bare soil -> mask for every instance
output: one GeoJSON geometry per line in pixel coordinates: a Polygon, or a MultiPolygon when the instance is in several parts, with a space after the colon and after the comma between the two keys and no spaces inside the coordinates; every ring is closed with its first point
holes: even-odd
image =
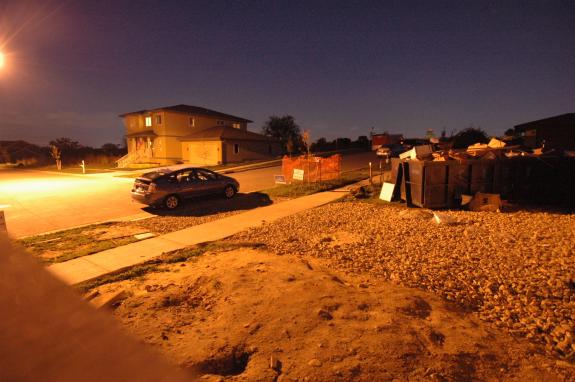
{"type": "MultiPolygon", "coordinates": [[[[164,354],[176,365],[205,374],[205,380],[246,381],[465,381],[483,380],[536,381],[562,381],[575,379],[571,364],[546,356],[540,347],[523,339],[512,338],[510,334],[481,321],[476,315],[432,292],[401,286],[371,275],[336,271],[332,262],[317,258],[292,254],[278,255],[259,249],[241,248],[230,251],[213,252],[180,264],[170,264],[141,278],[100,286],[99,290],[103,295],[125,289],[129,296],[113,313],[127,330],[164,354]]],[[[341,231],[318,241],[335,249],[358,244],[358,234],[341,231]]]]}

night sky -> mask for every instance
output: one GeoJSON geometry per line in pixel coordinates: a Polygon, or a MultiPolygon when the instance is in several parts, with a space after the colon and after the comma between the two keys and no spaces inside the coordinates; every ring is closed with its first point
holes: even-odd
{"type": "Polygon", "coordinates": [[[206,107],[253,120],[248,129],[258,132],[269,115],[292,114],[301,127],[311,131],[312,139],[368,135],[372,127],[381,132],[403,133],[409,137],[422,136],[429,127],[439,134],[444,127],[449,132],[474,125],[497,135],[516,124],[575,110],[575,1],[190,1],[91,1],[87,0],[53,1],[0,0],[0,45],[6,56],[6,65],[0,72],[0,140],[22,139],[42,145],[57,137],[69,137],[86,145],[99,146],[107,142],[120,143],[124,132],[118,113],[183,103],[206,107]]]}

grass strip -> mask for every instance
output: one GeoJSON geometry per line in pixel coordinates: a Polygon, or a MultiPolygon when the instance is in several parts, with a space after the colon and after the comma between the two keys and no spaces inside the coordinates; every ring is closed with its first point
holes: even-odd
{"type": "Polygon", "coordinates": [[[350,184],[369,178],[369,168],[364,168],[343,173],[341,175],[338,179],[314,183],[309,183],[299,182],[286,185],[278,185],[273,188],[268,189],[261,192],[266,194],[271,197],[282,197],[295,198],[320,192],[332,190],[350,184]]]}
{"type": "Polygon", "coordinates": [[[18,242],[44,263],[51,264],[67,261],[76,258],[100,252],[105,250],[139,241],[132,235],[101,240],[102,230],[112,229],[117,223],[112,222],[96,224],[65,230],[43,235],[39,235],[21,239],[18,242]],[[52,257],[47,255],[52,251],[60,254],[52,257]]]}

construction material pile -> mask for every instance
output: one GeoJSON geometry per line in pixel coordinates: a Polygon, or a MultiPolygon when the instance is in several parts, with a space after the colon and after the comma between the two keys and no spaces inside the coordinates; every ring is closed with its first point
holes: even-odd
{"type": "Polygon", "coordinates": [[[475,143],[462,150],[448,149],[444,150],[435,148],[433,144],[416,146],[409,150],[399,155],[399,159],[408,160],[438,161],[457,160],[482,159],[491,160],[518,157],[538,157],[544,155],[556,155],[555,151],[544,151],[543,147],[530,150],[523,149],[518,145],[509,145],[505,142],[496,138],[492,138],[488,143],[475,143]]]}
{"type": "Polygon", "coordinates": [[[553,155],[552,151],[546,152],[541,148],[528,152],[519,150],[519,146],[508,146],[502,141],[494,138],[487,144],[473,144],[465,150],[435,150],[432,145],[415,146],[392,160],[391,182],[395,185],[393,197],[405,201],[410,205],[428,208],[459,208],[468,197],[476,197],[478,193],[506,200],[519,202],[574,205],[572,196],[575,192],[575,157],[553,155]]]}

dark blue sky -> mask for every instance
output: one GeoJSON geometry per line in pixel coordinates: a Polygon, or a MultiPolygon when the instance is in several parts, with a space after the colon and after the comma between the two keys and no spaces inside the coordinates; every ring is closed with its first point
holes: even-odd
{"type": "Polygon", "coordinates": [[[292,114],[302,128],[311,130],[312,138],[367,135],[373,125],[376,131],[401,132],[409,136],[423,136],[429,127],[439,134],[444,126],[448,132],[476,125],[495,135],[516,124],[575,110],[575,1],[169,1],[48,1],[0,0],[0,45],[7,54],[7,65],[0,73],[0,139],[22,139],[43,144],[62,135],[90,145],[121,141],[123,130],[118,113],[182,103],[206,107],[254,120],[248,128],[258,132],[268,115],[292,114]]]}

